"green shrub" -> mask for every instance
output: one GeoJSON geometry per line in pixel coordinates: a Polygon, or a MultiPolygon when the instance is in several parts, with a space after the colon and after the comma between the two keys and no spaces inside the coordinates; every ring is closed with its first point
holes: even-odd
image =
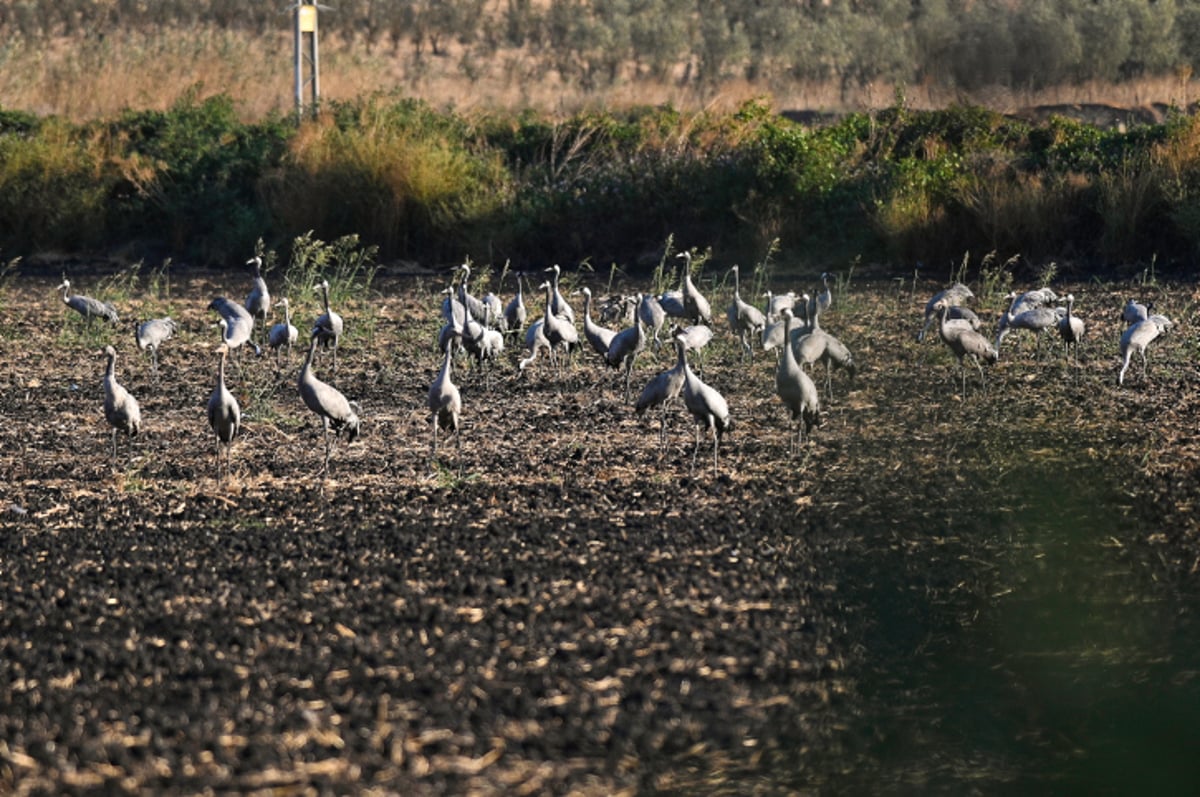
{"type": "Polygon", "coordinates": [[[313,230],[325,238],[359,234],[389,254],[426,259],[455,258],[476,245],[477,230],[485,229],[508,196],[508,177],[497,154],[470,141],[468,127],[451,115],[437,115],[420,103],[372,101],[337,107],[334,113],[300,129],[281,164],[261,181],[262,194],[279,231],[313,230]]]}
{"type": "Polygon", "coordinates": [[[101,245],[108,231],[108,199],[118,178],[109,167],[105,142],[85,135],[58,119],[49,119],[38,126],[0,133],[0,243],[10,250],[35,251],[41,248],[59,248],[67,251],[101,245]]]}

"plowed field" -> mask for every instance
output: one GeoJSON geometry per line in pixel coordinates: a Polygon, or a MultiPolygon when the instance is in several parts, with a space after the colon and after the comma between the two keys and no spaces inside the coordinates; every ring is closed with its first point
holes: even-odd
{"type": "MultiPolygon", "coordinates": [[[[348,327],[337,370],[319,353],[314,370],[362,406],[363,436],[350,446],[339,440],[323,476],[321,427],[295,393],[302,351],[283,364],[241,351],[227,378],[245,413],[229,480],[219,482],[205,407],[216,373],[214,295],[245,296],[249,279],[239,274],[175,279],[169,290],[133,292],[119,300],[119,328],[86,327],[41,277],[12,277],[4,288],[0,351],[0,792],[616,794],[1182,792],[1200,782],[1200,677],[1197,386],[1194,286],[1054,285],[1089,323],[1089,341],[1078,364],[1048,338],[1039,361],[1029,332],[1009,335],[983,389],[972,372],[962,401],[956,363],[935,335],[917,343],[925,300],[941,286],[865,280],[845,285],[821,321],[855,353],[858,377],[835,371],[822,423],[796,456],[789,456],[785,413],[774,393],[774,354],[759,351],[745,364],[723,320],[729,292],[713,293],[717,333],[700,373],[729,400],[735,425],[714,472],[707,438],[692,468],[693,427],[681,405],[670,409],[668,447],[658,449],[658,415],[635,416],[618,375],[585,350],[559,373],[542,357],[521,375],[515,339],[489,380],[462,360],[453,374],[464,400],[462,454],[451,437],[431,461],[425,393],[438,368],[439,282],[391,280],[341,311],[348,327]],[[1116,383],[1120,307],[1134,291],[1176,322],[1151,348],[1145,379],[1136,361],[1122,389],[1116,383]],[[117,378],[140,400],[145,428],[112,458],[101,406],[105,343],[117,346],[117,378]],[[182,330],[161,348],[159,376],[133,344],[133,322],[169,313],[182,330]]],[[[635,393],[674,356],[646,352],[632,375],[635,393]]],[[[301,330],[318,311],[314,295],[292,298],[301,330]]],[[[975,305],[994,329],[999,298],[975,305]]]]}

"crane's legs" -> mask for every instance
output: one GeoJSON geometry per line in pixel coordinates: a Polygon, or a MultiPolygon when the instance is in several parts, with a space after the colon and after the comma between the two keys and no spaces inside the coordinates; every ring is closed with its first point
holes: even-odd
{"type": "Polygon", "coordinates": [[[324,437],[325,449],[323,465],[321,471],[322,477],[328,473],[331,450],[331,443],[329,435],[329,423],[328,418],[323,418],[324,437]]]}
{"type": "Polygon", "coordinates": [[[713,446],[713,457],[714,475],[718,470],[718,457],[719,439],[720,439],[715,426],[715,420],[710,418],[709,424],[709,428],[713,436],[714,445],[713,446]]]}

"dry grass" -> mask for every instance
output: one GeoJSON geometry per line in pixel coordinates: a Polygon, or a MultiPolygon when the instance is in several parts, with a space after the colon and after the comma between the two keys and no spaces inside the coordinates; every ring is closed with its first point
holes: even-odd
{"type": "MultiPolygon", "coordinates": [[[[63,116],[76,121],[109,116],[127,108],[165,109],[187,94],[227,94],[236,100],[247,119],[257,119],[274,111],[290,111],[293,101],[291,29],[281,22],[279,33],[264,37],[213,28],[117,33],[98,38],[61,40],[50,46],[27,45],[15,39],[1,57],[0,107],[63,116]]],[[[476,80],[468,79],[460,69],[461,50],[451,42],[444,56],[415,60],[409,50],[378,47],[369,52],[360,44],[325,36],[321,42],[321,95],[328,100],[345,100],[375,91],[399,90],[425,100],[461,110],[531,108],[547,112],[573,113],[581,108],[668,104],[685,109],[730,110],[755,97],[769,97],[778,108],[833,111],[877,109],[894,103],[897,87],[884,81],[843,89],[836,83],[730,80],[714,85],[628,78],[591,92],[562,81],[558,73],[537,66],[526,52],[501,49],[491,61],[476,65],[476,80]]],[[[1088,103],[1140,106],[1156,103],[1188,104],[1198,93],[1192,80],[1166,76],[1118,85],[1096,83],[1056,87],[1036,92],[996,87],[973,93],[931,85],[902,87],[909,106],[935,109],[954,103],[976,103],[1005,112],[1043,104],[1088,103]]]]}

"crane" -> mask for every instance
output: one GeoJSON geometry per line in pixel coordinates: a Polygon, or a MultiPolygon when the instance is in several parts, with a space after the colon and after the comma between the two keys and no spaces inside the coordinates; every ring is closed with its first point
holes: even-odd
{"type": "MultiPolygon", "coordinates": [[[[216,297],[210,302],[208,309],[216,311],[220,317],[219,323],[224,341],[232,353],[251,340],[254,323],[253,318],[244,306],[223,297],[216,297]]],[[[250,343],[256,354],[261,355],[261,350],[259,345],[250,343]]]]}
{"type": "Polygon", "coordinates": [[[208,421],[217,438],[217,477],[220,482],[222,473],[221,462],[222,447],[225,454],[225,476],[229,476],[232,442],[240,430],[241,422],[241,409],[236,399],[226,386],[225,379],[225,364],[229,349],[227,345],[221,344],[217,349],[219,356],[219,362],[215,386],[207,404],[208,421]]]}
{"type": "MultiPolygon", "coordinates": [[[[777,366],[775,380],[777,394],[790,414],[790,423],[796,426],[796,435],[789,434],[789,453],[794,456],[805,435],[811,432],[812,428],[820,423],[820,400],[815,384],[799,363],[792,346],[784,346],[782,356],[777,366]]],[[[782,312],[786,333],[789,338],[796,321],[792,309],[784,308],[782,312]]]]}
{"type": "Polygon", "coordinates": [[[330,286],[327,280],[323,279],[315,288],[321,290],[323,295],[324,313],[319,316],[314,323],[312,333],[318,342],[325,348],[332,346],[333,356],[333,370],[336,374],[338,361],[337,356],[339,343],[343,333],[344,323],[341,316],[331,309],[329,296],[330,286]]]}
{"type": "Polygon", "coordinates": [[[558,264],[556,264],[544,271],[549,272],[553,272],[551,300],[550,301],[552,314],[562,318],[573,326],[575,322],[575,315],[571,306],[562,295],[559,288],[559,283],[561,270],[558,264]]]}
{"type": "Polygon", "coordinates": [[[1142,303],[1130,298],[1124,307],[1122,313],[1122,320],[1127,324],[1134,324],[1149,317],[1154,307],[1154,303],[1150,302],[1142,303]]]}
{"type": "Polygon", "coordinates": [[[265,327],[271,304],[271,297],[265,280],[262,275],[262,260],[261,256],[256,256],[247,261],[246,265],[253,265],[255,274],[251,290],[246,299],[245,306],[249,313],[265,327]]]}
{"type": "Polygon", "coordinates": [[[141,429],[141,415],[138,401],[116,380],[115,372],[116,350],[110,345],[105,347],[104,352],[107,356],[107,364],[103,382],[105,396],[103,409],[106,420],[112,428],[112,458],[115,466],[117,454],[117,431],[123,432],[130,438],[135,437],[141,429]]]}
{"type": "Polygon", "coordinates": [[[286,346],[288,362],[290,362],[293,347],[298,339],[298,329],[291,323],[290,306],[289,300],[285,297],[278,302],[277,307],[284,310],[284,322],[273,325],[269,331],[268,340],[269,347],[275,350],[277,366],[279,355],[279,350],[286,346]]]}
{"type": "Polygon", "coordinates": [[[823,289],[815,298],[816,305],[819,312],[825,312],[832,306],[833,298],[828,280],[831,275],[827,272],[823,272],[820,276],[823,285],[823,289]]]}
{"type": "Polygon", "coordinates": [[[168,317],[146,320],[137,327],[135,334],[136,343],[140,351],[150,351],[152,362],[152,372],[157,380],[157,351],[160,345],[171,337],[177,330],[177,325],[175,321],[168,317]]]}
{"type": "Polygon", "coordinates": [[[949,287],[937,293],[927,301],[924,312],[924,325],[918,335],[918,341],[923,341],[929,327],[936,318],[936,312],[938,305],[943,304],[949,306],[959,305],[971,299],[975,298],[969,287],[962,283],[956,282],[949,287]]]}
{"type": "Polygon", "coordinates": [[[1079,349],[1084,337],[1086,326],[1084,321],[1073,313],[1075,298],[1072,293],[1066,296],[1066,314],[1058,321],[1058,330],[1064,343],[1064,350],[1069,360],[1072,347],[1074,347],[1075,360],[1078,361],[1079,349]]]}
{"type": "Polygon", "coordinates": [[[70,308],[78,313],[89,323],[96,318],[103,318],[114,326],[119,323],[119,317],[115,308],[112,304],[84,295],[70,295],[70,281],[64,278],[61,284],[57,286],[55,290],[62,290],[62,301],[70,308]]]}
{"type": "Polygon", "coordinates": [[[672,339],[677,355],[676,365],[657,374],[643,389],[635,405],[635,413],[640,416],[647,410],[656,406],[661,406],[660,445],[660,457],[665,446],[667,421],[667,405],[681,394],[685,378],[684,367],[686,352],[686,344],[681,337],[677,336],[672,339]]]}
{"type": "Polygon", "coordinates": [[[515,274],[517,286],[517,292],[504,308],[504,313],[508,332],[516,335],[525,324],[527,319],[527,309],[524,302],[522,288],[521,271],[515,274]]]}
{"type": "Polygon", "coordinates": [[[659,335],[665,321],[666,313],[656,297],[650,294],[644,294],[641,301],[637,306],[636,315],[652,335],[654,352],[657,352],[663,345],[659,335]]]}
{"type": "Polygon", "coordinates": [[[605,361],[610,367],[624,367],[624,400],[629,401],[629,389],[632,369],[637,357],[645,348],[646,337],[644,328],[639,320],[635,318],[633,325],[622,330],[613,337],[605,355],[605,361]]]}
{"type": "Polygon", "coordinates": [[[315,329],[311,336],[309,351],[298,377],[298,391],[305,405],[323,421],[325,451],[323,464],[320,473],[325,474],[328,470],[331,448],[330,431],[332,427],[336,438],[344,429],[348,443],[352,443],[360,434],[360,409],[356,402],[348,401],[340,391],[317,378],[312,371],[312,363],[317,346],[320,341],[320,332],[315,329]]]}
{"type": "Polygon", "coordinates": [[[544,350],[553,358],[553,353],[549,342],[544,333],[544,319],[538,319],[529,326],[525,334],[525,348],[528,353],[527,357],[520,360],[518,364],[519,371],[522,372],[536,360],[539,351],[544,350]]]}
{"type": "MultiPolygon", "coordinates": [[[[557,292],[552,283],[546,280],[538,288],[546,291],[546,304],[544,312],[542,332],[550,345],[551,362],[555,362],[555,349],[561,345],[568,361],[571,347],[578,345],[579,341],[578,333],[572,321],[567,320],[566,316],[557,314],[552,310],[557,292]]],[[[564,300],[563,304],[569,307],[564,300]]]]}
{"type": "Polygon", "coordinates": [[[431,413],[431,460],[436,457],[437,451],[439,429],[446,430],[450,433],[458,435],[457,441],[460,471],[462,466],[462,439],[460,431],[460,417],[462,409],[462,403],[459,388],[452,382],[451,373],[453,350],[448,346],[444,350],[443,362],[439,372],[428,391],[427,405],[431,413]]]}
{"type": "Polygon", "coordinates": [[[1138,321],[1127,328],[1120,338],[1120,353],[1123,360],[1123,364],[1118,377],[1118,384],[1123,385],[1124,378],[1132,357],[1135,352],[1140,356],[1142,365],[1141,373],[1144,381],[1146,374],[1147,363],[1146,350],[1150,344],[1170,328],[1172,322],[1164,315],[1151,315],[1144,319],[1138,321]]]}
{"type": "Polygon", "coordinates": [[[768,290],[761,297],[767,299],[765,315],[766,322],[770,324],[780,319],[783,308],[791,309],[794,313],[797,297],[794,291],[790,291],[785,294],[775,294],[768,290]]]}
{"type": "MultiPolygon", "coordinates": [[[[785,339],[793,340],[800,335],[808,333],[808,309],[810,302],[810,296],[806,293],[797,298],[792,292],[786,295],[792,301],[780,303],[777,318],[765,326],[762,333],[762,346],[765,351],[775,350],[782,346],[785,339]],[[784,308],[792,310],[794,317],[798,310],[800,314],[796,321],[803,321],[805,326],[794,329],[789,335],[785,336],[786,324],[781,314],[784,308]]],[[[767,292],[768,308],[775,304],[775,300],[780,298],[767,292]]]]}
{"type": "Polygon", "coordinates": [[[967,356],[971,357],[979,372],[982,386],[986,384],[981,361],[995,365],[999,357],[997,349],[993,347],[985,336],[965,325],[951,325],[948,321],[948,305],[940,303],[936,310],[939,321],[939,331],[942,340],[957,358],[962,379],[962,398],[965,402],[966,373],[964,361],[967,356]]]}
{"type": "MultiPolygon", "coordinates": [[[[1036,356],[1040,360],[1040,354],[1042,334],[1045,330],[1057,327],[1060,316],[1056,309],[1044,306],[1027,307],[1014,315],[1011,307],[1001,319],[995,347],[998,352],[1002,341],[1013,329],[1026,329],[1035,332],[1037,341],[1036,356]]],[[[1014,302],[1013,307],[1018,307],[1019,298],[1014,302]]]]}
{"type": "Polygon", "coordinates": [[[752,356],[752,348],[750,342],[751,336],[761,336],[766,326],[766,318],[762,311],[742,299],[740,295],[740,285],[739,266],[735,264],[731,269],[734,279],[734,294],[727,311],[727,315],[731,331],[740,338],[743,350],[743,359],[747,356],[752,356]]]}
{"type": "Polygon", "coordinates": [[[714,472],[718,467],[718,451],[720,439],[733,428],[727,401],[716,389],[702,381],[689,367],[684,353],[683,358],[684,382],[682,393],[685,406],[696,422],[696,440],[693,456],[692,467],[694,471],[700,444],[702,427],[710,431],[713,437],[713,456],[714,472]]]}
{"type": "Polygon", "coordinates": [[[792,331],[788,337],[798,361],[803,365],[812,365],[818,361],[824,361],[826,369],[827,400],[832,400],[832,370],[835,365],[848,371],[853,379],[857,371],[857,367],[849,350],[838,338],[822,329],[819,324],[820,309],[816,302],[809,302],[810,319],[807,330],[800,328],[792,331]]]}
{"type": "Polygon", "coordinates": [[[696,287],[691,278],[692,255],[690,251],[686,250],[676,256],[685,259],[685,265],[683,271],[682,297],[684,310],[684,318],[710,326],[712,325],[711,312],[711,307],[708,301],[696,287]]]}
{"type": "Polygon", "coordinates": [[[606,358],[611,342],[616,335],[616,331],[600,325],[594,321],[591,314],[592,294],[589,288],[585,286],[579,290],[585,296],[584,335],[592,349],[602,357],[606,358]]]}

